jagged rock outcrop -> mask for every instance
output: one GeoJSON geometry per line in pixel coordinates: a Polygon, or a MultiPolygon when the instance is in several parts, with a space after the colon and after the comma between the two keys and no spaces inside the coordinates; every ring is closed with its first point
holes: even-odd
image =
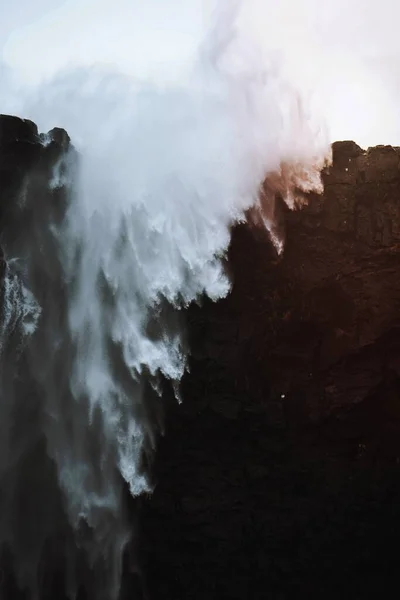
{"type": "Polygon", "coordinates": [[[292,213],[282,205],[280,219],[284,223],[286,242],[284,255],[278,259],[266,237],[241,225],[234,232],[228,260],[233,279],[232,295],[219,303],[192,309],[190,320],[192,351],[191,371],[185,380],[182,405],[169,407],[167,434],[158,452],[158,486],[148,504],[146,518],[149,574],[155,598],[249,598],[364,598],[379,595],[383,585],[397,584],[396,550],[391,545],[400,531],[400,148],[378,147],[364,151],[351,141],[333,145],[333,166],[324,173],[325,195],[310,197],[308,207],[292,213]]]}
{"type": "MultiPolygon", "coordinates": [[[[45,205],[48,210],[59,214],[61,219],[65,208],[64,190],[60,182],[65,170],[64,160],[66,151],[70,146],[70,140],[68,134],[62,129],[54,128],[45,134],[39,134],[36,124],[29,120],[7,115],[0,115],[0,246],[6,242],[12,247],[13,238],[24,235],[24,228],[32,218],[32,204],[38,212],[45,205]],[[25,201],[28,195],[36,200],[29,205],[25,201]],[[13,233],[8,232],[12,223],[13,233]]],[[[0,274],[5,268],[3,250],[0,248],[0,274]]],[[[70,157],[74,154],[71,146],[70,157]]]]}

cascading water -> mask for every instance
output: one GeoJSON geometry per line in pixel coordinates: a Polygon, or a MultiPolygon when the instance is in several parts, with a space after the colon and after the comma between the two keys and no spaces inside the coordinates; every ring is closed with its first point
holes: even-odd
{"type": "MultiPolygon", "coordinates": [[[[78,547],[83,549],[95,574],[95,598],[113,599],[118,596],[122,552],[131,534],[124,503],[125,485],[133,497],[152,490],[146,467],[163,424],[159,418],[163,387],[168,380],[178,395],[179,382],[185,370],[187,352],[184,339],[183,308],[205,294],[216,301],[230,291],[222,260],[230,242],[230,227],[255,206],[270,218],[272,213],[260,204],[260,187],[266,175],[285,172],[284,190],[297,186],[307,190],[320,185],[318,173],[326,158],[328,143],[307,121],[293,91],[272,71],[266,71],[241,50],[234,37],[235,10],[222,11],[201,48],[190,74],[174,85],[140,84],[129,77],[99,68],[74,70],[55,77],[18,108],[42,126],[56,123],[66,128],[80,154],[67,145],[48,173],[32,167],[17,225],[25,227],[23,235],[5,231],[3,239],[8,265],[3,290],[0,350],[4,374],[10,340],[24,337],[23,365],[31,386],[29,395],[18,377],[2,376],[2,485],[10,481],[9,492],[0,498],[5,515],[21,483],[20,464],[44,438],[47,455],[56,468],[61,497],[54,491],[50,473],[35,483],[37,497],[46,496],[51,516],[43,514],[39,539],[35,527],[18,536],[17,527],[3,523],[0,533],[13,549],[22,583],[38,594],[36,571],[46,534],[52,534],[65,513],[76,534],[64,552],[69,572],[67,587],[73,598],[80,580],[75,568],[78,547]],[[15,445],[13,428],[27,428],[28,434],[15,445]],[[21,425],[19,410],[30,417],[21,425]],[[20,405],[30,402],[30,410],[20,405]]],[[[51,148],[52,136],[40,138],[43,149],[51,148]]]]}

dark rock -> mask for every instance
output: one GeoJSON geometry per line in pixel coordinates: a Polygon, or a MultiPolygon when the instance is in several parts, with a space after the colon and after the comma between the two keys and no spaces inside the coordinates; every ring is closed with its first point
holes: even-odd
{"type": "Polygon", "coordinates": [[[47,133],[48,137],[57,144],[65,151],[68,147],[70,143],[70,138],[66,131],[64,129],[58,128],[54,128],[47,133]]]}
{"type": "Polygon", "coordinates": [[[24,211],[20,211],[25,202],[27,195],[36,193],[38,206],[41,202],[48,202],[48,192],[49,182],[53,180],[55,173],[63,170],[63,163],[67,156],[73,157],[74,151],[70,144],[69,136],[64,130],[56,128],[43,136],[38,134],[37,126],[31,121],[5,115],[0,115],[0,228],[4,227],[1,220],[8,219],[17,231],[19,226],[22,234],[23,226],[22,221],[18,227],[18,221],[24,218],[24,211]]]}
{"type": "MultiPolygon", "coordinates": [[[[14,429],[14,420],[9,415],[2,424],[1,437],[10,435],[12,444],[4,446],[11,455],[18,447],[11,476],[2,464],[0,527],[0,597],[9,600],[31,600],[28,590],[19,589],[15,573],[20,571],[17,558],[22,562],[31,560],[33,569],[37,566],[38,596],[42,600],[53,598],[66,599],[65,569],[67,548],[71,541],[71,535],[62,504],[62,500],[53,463],[49,458],[43,438],[37,434],[38,389],[30,375],[27,356],[22,354],[21,335],[15,315],[6,314],[7,338],[0,323],[1,338],[0,343],[0,394],[8,416],[6,405],[11,403],[21,427],[17,432],[7,431],[14,429]],[[15,396],[10,395],[7,388],[11,381],[15,396]],[[15,524],[11,534],[7,533],[10,522],[15,524]],[[35,555],[34,548],[39,548],[39,555],[35,555]],[[23,426],[28,424],[28,432],[23,426]]],[[[43,294],[47,293],[46,269],[56,258],[56,251],[45,254],[43,239],[44,225],[61,220],[66,210],[68,196],[65,185],[53,186],[54,177],[69,163],[73,165],[75,156],[67,135],[61,135],[59,129],[49,143],[45,143],[32,122],[0,114],[0,304],[14,298],[18,305],[21,289],[17,290],[10,284],[16,274],[26,284],[25,257],[34,257],[38,273],[33,273],[43,294]],[[7,286],[3,278],[10,272],[7,286]]],[[[55,310],[60,311],[60,305],[54,295],[55,310]]]]}
{"type": "Polygon", "coordinates": [[[308,207],[292,213],[281,207],[285,223],[286,249],[278,261],[268,240],[245,226],[235,228],[228,259],[234,282],[231,296],[217,304],[205,301],[203,307],[190,309],[190,336],[194,351],[189,375],[184,379],[183,405],[168,404],[166,436],[160,445],[157,470],[158,484],[145,512],[149,580],[154,598],[292,598],[297,596],[360,599],[381,593],[382,585],[397,585],[397,564],[390,544],[400,533],[400,186],[399,149],[381,146],[364,151],[352,142],[340,142],[333,145],[333,165],[324,174],[324,197],[310,195],[308,207]],[[202,407],[193,419],[189,408],[202,407]]]}
{"type": "MultiPolygon", "coordinates": [[[[379,596],[398,582],[398,563],[395,549],[400,532],[400,189],[399,148],[379,147],[364,151],[352,141],[333,145],[333,166],[324,173],[325,195],[310,195],[308,207],[291,213],[277,202],[278,215],[285,229],[286,245],[284,255],[278,258],[267,236],[243,225],[234,229],[228,263],[233,282],[232,295],[217,304],[205,300],[202,307],[192,306],[187,319],[192,353],[190,372],[184,379],[181,405],[165,394],[166,434],[159,442],[155,473],[157,481],[154,494],[143,502],[140,558],[146,562],[144,570],[126,567],[121,596],[179,600],[287,599],[302,597],[354,600],[379,596]]],[[[32,123],[13,117],[0,117],[0,226],[5,253],[0,250],[0,274],[14,240],[35,223],[35,210],[52,210],[52,219],[62,219],[65,206],[61,183],[48,185],[70,144],[68,135],[58,128],[41,137],[32,123]],[[25,210],[14,210],[25,198],[30,199],[25,210]],[[12,231],[3,226],[12,222],[12,231]]],[[[43,558],[48,598],[63,598],[63,574],[55,564],[58,537],[43,558]]],[[[0,571],[0,595],[8,600],[29,597],[19,592],[12,576],[12,558],[5,552],[0,571]]],[[[79,598],[89,600],[90,573],[86,571],[79,598]]]]}
{"type": "Polygon", "coordinates": [[[20,118],[15,116],[5,115],[0,115],[0,144],[3,148],[7,144],[15,141],[22,142],[24,141],[33,142],[39,138],[38,129],[35,123],[29,120],[20,118]]]}
{"type": "Polygon", "coordinates": [[[7,266],[4,254],[3,248],[0,245],[0,283],[1,281],[5,275],[7,266]]]}

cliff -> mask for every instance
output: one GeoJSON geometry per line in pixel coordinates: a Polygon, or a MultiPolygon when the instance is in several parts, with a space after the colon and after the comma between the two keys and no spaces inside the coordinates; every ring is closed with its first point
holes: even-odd
{"type": "Polygon", "coordinates": [[[260,232],[241,225],[234,232],[228,260],[233,279],[233,292],[225,301],[192,308],[190,318],[192,357],[190,375],[185,379],[182,406],[169,405],[167,431],[158,452],[158,486],[147,507],[146,531],[149,577],[156,598],[231,599],[348,598],[353,600],[381,595],[384,586],[397,585],[395,541],[400,531],[400,149],[382,146],[363,151],[354,142],[340,142],[333,145],[333,166],[324,173],[324,196],[310,196],[308,207],[296,212],[287,211],[282,203],[279,216],[286,239],[284,255],[278,260],[268,240],[260,232]]]}
{"type": "MultiPolygon", "coordinates": [[[[190,372],[183,381],[183,404],[165,397],[166,434],[159,442],[155,471],[157,485],[153,496],[142,501],[142,552],[149,599],[200,600],[245,599],[338,598],[360,599],[382,595],[385,586],[394,588],[397,582],[397,541],[400,531],[400,149],[383,146],[364,151],[351,141],[333,144],[333,166],[324,173],[324,196],[311,196],[304,210],[291,212],[278,202],[278,217],[286,238],[284,254],[278,258],[265,233],[242,225],[234,230],[227,265],[234,281],[231,296],[216,304],[204,300],[202,307],[192,306],[188,316],[191,357],[190,372]]],[[[12,244],[9,223],[23,236],[24,221],[14,212],[17,191],[34,168],[35,178],[27,193],[49,177],[69,140],[63,130],[52,130],[42,145],[35,124],[10,117],[0,117],[0,237],[12,244]]],[[[8,575],[0,579],[1,596],[10,599],[18,596],[8,575]]],[[[49,597],[62,597],[60,588],[54,587],[49,597]]],[[[127,575],[124,594],[133,593],[127,575]]]]}
{"type": "Polygon", "coordinates": [[[24,294],[20,275],[26,275],[26,265],[32,257],[38,268],[33,269],[32,281],[36,281],[37,289],[32,290],[40,304],[45,296],[50,297],[56,318],[62,318],[63,308],[51,279],[57,272],[54,268],[58,248],[44,243],[43,234],[49,222],[56,223],[63,218],[66,206],[66,196],[63,178],[66,167],[65,160],[68,153],[72,166],[74,154],[67,133],[57,127],[46,134],[40,134],[35,124],[30,121],[8,116],[0,115],[0,381],[0,600],[31,600],[31,595],[19,588],[14,577],[15,555],[18,555],[19,571],[27,578],[32,570],[37,578],[40,600],[65,599],[65,561],[70,535],[54,465],[48,456],[42,425],[43,416],[38,409],[42,392],[32,376],[32,357],[21,351],[21,339],[25,331],[35,329],[35,302],[24,294]],[[5,285],[4,274],[8,271],[9,276],[5,285]]]}

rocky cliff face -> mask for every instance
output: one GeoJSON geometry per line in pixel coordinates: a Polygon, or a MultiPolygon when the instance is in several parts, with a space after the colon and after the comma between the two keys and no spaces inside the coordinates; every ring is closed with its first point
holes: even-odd
{"type": "Polygon", "coordinates": [[[40,135],[34,123],[14,117],[0,115],[0,301],[1,309],[0,332],[0,568],[0,598],[6,600],[31,599],[26,590],[20,590],[16,582],[13,555],[17,555],[20,563],[18,571],[28,578],[31,567],[37,577],[40,600],[64,597],[65,585],[64,574],[65,552],[71,539],[54,466],[48,455],[40,424],[40,390],[34,378],[30,376],[32,364],[26,353],[21,353],[21,342],[25,332],[33,328],[35,319],[35,301],[24,303],[23,283],[26,273],[24,267],[30,257],[38,266],[32,274],[38,285],[37,290],[31,290],[40,302],[47,293],[59,318],[62,311],[59,299],[50,286],[47,269],[55,258],[43,242],[43,224],[62,220],[66,206],[65,171],[66,151],[70,149],[68,135],[62,129],[54,129],[47,134],[40,135]]]}
{"type": "Polygon", "coordinates": [[[293,213],[281,206],[279,217],[287,239],[283,256],[279,259],[261,233],[242,226],[235,229],[228,259],[234,283],[232,294],[224,301],[192,309],[189,321],[193,353],[190,373],[185,380],[183,404],[169,406],[167,434],[158,451],[158,486],[147,507],[148,574],[156,598],[299,598],[364,598],[381,594],[384,584],[397,583],[395,541],[400,531],[400,177],[400,148],[378,147],[364,151],[351,141],[333,145],[333,165],[324,175],[325,195],[310,197],[308,207],[293,213]]]}
{"type": "MultiPolygon", "coordinates": [[[[397,543],[400,527],[400,148],[379,147],[364,151],[352,142],[339,142],[333,146],[333,166],[324,175],[324,196],[311,196],[304,210],[291,212],[278,202],[278,216],[286,241],[284,254],[279,258],[264,233],[243,225],[234,230],[227,267],[233,276],[233,293],[216,305],[207,301],[189,311],[189,334],[192,354],[190,371],[183,383],[183,402],[180,406],[171,398],[165,398],[166,433],[159,443],[155,476],[158,483],[152,497],[142,502],[142,546],[148,598],[181,600],[285,599],[302,597],[358,599],[375,596],[397,583],[397,543]]],[[[29,182],[29,193],[54,174],[54,167],[69,141],[63,130],[52,130],[44,147],[32,122],[0,117],[0,238],[13,245],[8,223],[23,236],[26,222],[15,209],[16,195],[35,165],[35,180],[29,182]]],[[[4,598],[18,597],[7,574],[0,581],[4,598]]],[[[54,210],[63,205],[55,190],[52,200],[54,210]]],[[[54,582],[48,597],[63,597],[54,582]]],[[[0,252],[0,270],[6,264],[0,252]]],[[[129,582],[124,593],[129,597],[129,582]]]]}

